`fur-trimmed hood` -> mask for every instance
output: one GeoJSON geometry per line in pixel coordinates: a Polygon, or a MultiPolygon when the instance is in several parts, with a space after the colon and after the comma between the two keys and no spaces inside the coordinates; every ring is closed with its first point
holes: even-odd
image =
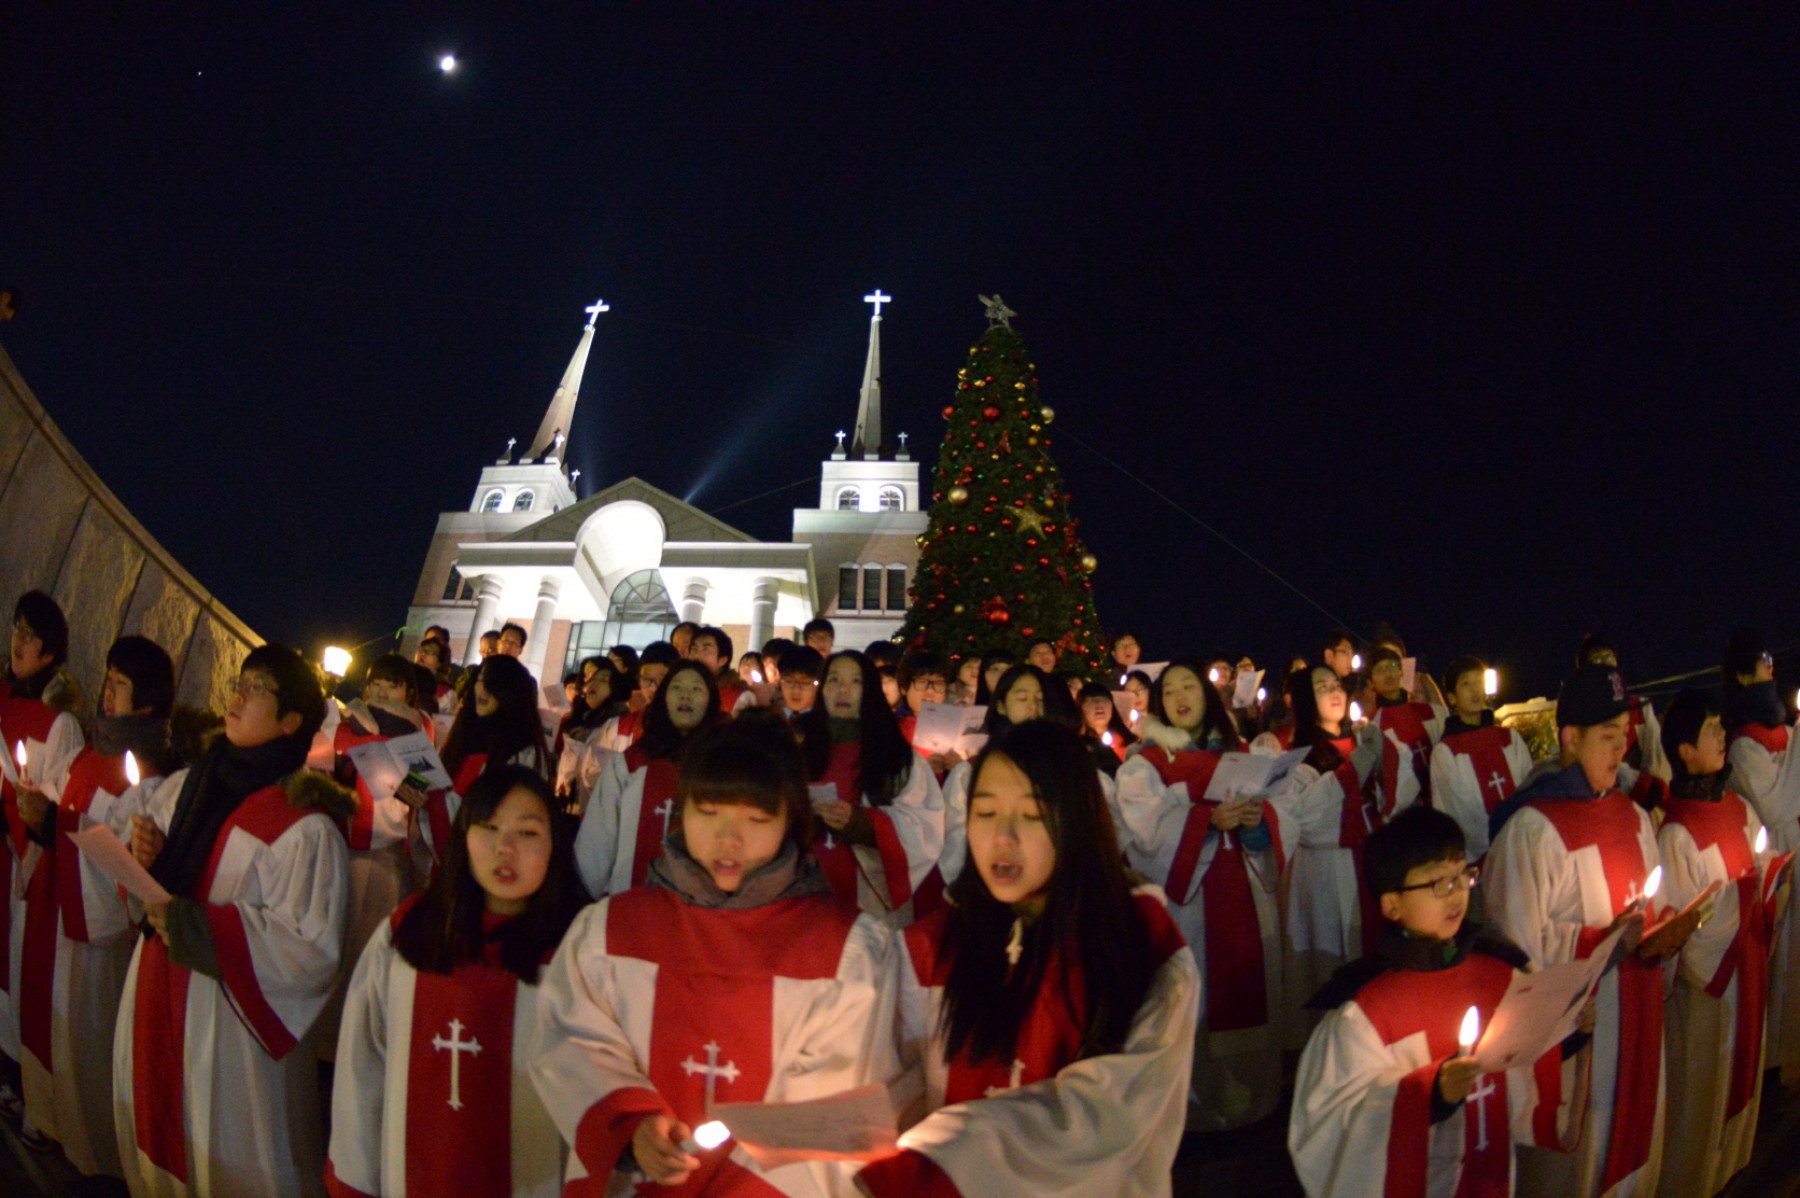
{"type": "Polygon", "coordinates": [[[308,810],[320,810],[335,820],[341,821],[349,819],[357,809],[356,793],[339,784],[328,775],[309,768],[302,768],[284,778],[281,783],[290,803],[297,808],[308,810]]]}
{"type": "Polygon", "coordinates": [[[54,676],[46,685],[42,695],[42,702],[54,712],[79,714],[83,696],[79,685],[68,671],[58,667],[54,676]]]}

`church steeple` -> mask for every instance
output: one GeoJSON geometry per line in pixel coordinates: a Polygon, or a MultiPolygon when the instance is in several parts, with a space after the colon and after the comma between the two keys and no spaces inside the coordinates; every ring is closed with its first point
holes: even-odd
{"type": "Polygon", "coordinates": [[[547,458],[561,461],[593,336],[596,316],[609,310],[609,306],[601,300],[583,310],[589,315],[581,338],[560,383],[555,392],[525,459],[529,461],[547,458]]]}
{"type": "Polygon", "coordinates": [[[887,426],[881,397],[880,331],[882,305],[893,298],[884,294],[879,289],[864,298],[864,302],[873,304],[868,351],[851,454],[866,460],[880,460],[890,447],[887,426]]]}

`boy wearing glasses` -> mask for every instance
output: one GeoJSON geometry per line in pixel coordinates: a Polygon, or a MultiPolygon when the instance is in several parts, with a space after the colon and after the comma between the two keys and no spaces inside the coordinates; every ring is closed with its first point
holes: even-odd
{"type": "Polygon", "coordinates": [[[1678,951],[1697,925],[1699,911],[1664,921],[1667,909],[1646,891],[1652,872],[1662,865],[1650,816],[1618,788],[1619,769],[1626,751],[1629,705],[1622,679],[1611,667],[1586,664],[1562,683],[1556,711],[1562,767],[1537,779],[1496,809],[1490,823],[1492,844],[1486,859],[1487,916],[1540,967],[1588,957],[1616,930],[1623,930],[1623,959],[1601,981],[1590,1083],[1583,1094],[1573,1078],[1565,1078],[1565,1091],[1586,1103],[1574,1157],[1523,1149],[1519,1165],[1525,1192],[1623,1198],[1654,1192],[1663,1152],[1663,960],[1678,951]],[[1646,918],[1659,923],[1647,935],[1646,918]]]}
{"type": "Polygon", "coordinates": [[[1330,1012],[1315,1030],[1300,1061],[1289,1131],[1289,1149],[1308,1195],[1341,1198],[1401,1193],[1510,1194],[1513,1187],[1513,1143],[1543,1140],[1558,1148],[1558,1088],[1539,1089],[1538,1078],[1558,1079],[1564,1056],[1579,1052],[1588,1038],[1579,1032],[1532,1067],[1487,1074],[1459,1042],[1466,1011],[1475,1007],[1485,1028],[1517,971],[1530,964],[1518,947],[1465,918],[1480,868],[1467,862],[1461,829],[1450,815],[1413,806],[1370,835],[1364,854],[1364,879],[1386,919],[1375,952],[1341,969],[1310,1005],[1330,1012]]]}

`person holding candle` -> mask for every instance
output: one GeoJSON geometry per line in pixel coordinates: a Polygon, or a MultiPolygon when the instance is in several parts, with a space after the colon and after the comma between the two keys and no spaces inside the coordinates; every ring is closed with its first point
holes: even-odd
{"type": "Polygon", "coordinates": [[[112,1036],[132,947],[128,914],[115,882],[86,859],[69,837],[90,823],[103,823],[124,840],[144,792],[180,765],[170,746],[169,723],[174,701],[174,671],[168,654],[144,636],[125,636],[109,647],[93,741],[81,750],[58,777],[33,771],[35,786],[20,790],[20,814],[42,852],[34,871],[25,920],[20,1003],[23,1091],[28,1125],[60,1145],[69,1162],[83,1174],[121,1176],[112,1118],[112,1036]]]}
{"type": "Polygon", "coordinates": [[[1590,1086],[1565,1077],[1566,1092],[1586,1102],[1575,1156],[1521,1149],[1521,1188],[1529,1193],[1626,1198],[1655,1192],[1663,1151],[1663,961],[1678,951],[1699,921],[1698,909],[1644,934],[1645,918],[1661,914],[1648,885],[1661,863],[1649,815],[1618,788],[1619,768],[1625,754],[1628,704],[1623,681],[1611,667],[1588,664],[1571,675],[1560,688],[1556,712],[1562,767],[1532,782],[1494,811],[1484,877],[1489,882],[1486,917],[1540,967],[1588,957],[1615,931],[1623,930],[1626,955],[1601,982],[1590,1086]]]}
{"type": "Polygon", "coordinates": [[[1081,714],[1081,736],[1090,742],[1089,747],[1103,772],[1114,778],[1134,738],[1127,729],[1110,690],[1105,684],[1090,681],[1083,684],[1076,700],[1081,714]]]}
{"type": "Polygon", "coordinates": [[[734,722],[699,732],[684,756],[676,824],[645,885],[606,897],[580,913],[539,983],[539,1025],[531,1076],[571,1150],[568,1193],[633,1194],[668,1185],[687,1195],[848,1195],[851,1162],[807,1161],[763,1169],[734,1141],[706,1148],[696,1134],[719,1102],[802,1102],[893,1079],[898,1071],[893,1029],[897,944],[881,922],[838,901],[809,851],[812,821],[803,760],[783,720],[750,710],[734,722]]]}
{"type": "MultiPolygon", "coordinates": [[[[1468,919],[1468,904],[1480,870],[1468,863],[1458,822],[1440,811],[1414,806],[1369,835],[1362,862],[1367,889],[1378,897],[1384,923],[1374,952],[1342,968],[1308,1005],[1327,1012],[1313,1033],[1299,1063],[1288,1133],[1289,1152],[1309,1198],[1375,1198],[1395,1194],[1508,1195],[1514,1191],[1514,1142],[1562,1150],[1569,1112],[1559,1104],[1562,1061],[1584,1050],[1589,1035],[1579,1031],[1534,1064],[1496,1073],[1485,1071],[1472,1051],[1515,976],[1530,965],[1520,948],[1468,919]]],[[[1583,1024],[1592,1031],[1592,999],[1583,1024]]]]}
{"type": "Polygon", "coordinates": [[[1064,1198],[1132,1198],[1169,1193],[1169,1173],[1181,1138],[1201,996],[1199,969],[1155,886],[1132,887],[1096,773],[1076,731],[1046,720],[1029,720],[1000,729],[975,761],[966,838],[970,865],[949,887],[953,905],[906,930],[898,1016],[903,1056],[925,1077],[923,1115],[899,1136],[896,1155],[868,1164],[856,1178],[864,1193],[884,1198],[1056,1193],[1064,1198]]]}
{"type": "Polygon", "coordinates": [[[643,738],[607,760],[583,816],[573,849],[578,873],[589,895],[598,899],[643,884],[673,825],[680,785],[682,756],[692,733],[722,720],[715,670],[691,658],[676,664],[663,680],[645,717],[643,738]]]}
{"type": "Polygon", "coordinates": [[[317,671],[293,650],[267,643],[247,654],[230,692],[223,733],[194,765],[167,778],[150,798],[147,815],[132,816],[132,852],[172,898],[143,906],[146,926],[127,975],[114,1041],[114,1124],[127,1183],[134,1195],[321,1194],[326,1163],[313,1029],[339,971],[349,904],[348,851],[338,824],[354,810],[354,798],[325,775],[302,767],[325,708],[317,671]]]}
{"type": "Polygon", "coordinates": [[[555,1198],[562,1193],[565,1153],[561,1137],[528,1077],[539,977],[583,901],[573,870],[571,845],[554,815],[557,805],[548,783],[535,770],[510,764],[484,773],[462,799],[444,866],[423,895],[408,900],[372,936],[351,978],[337,1044],[327,1188],[335,1198],[406,1194],[463,1194],[478,1198],[555,1198]]]}
{"type": "Polygon", "coordinates": [[[1431,752],[1432,805],[1454,816],[1463,829],[1467,850],[1472,859],[1480,862],[1488,848],[1488,821],[1494,810],[1524,784],[1534,766],[1530,750],[1518,730],[1497,725],[1488,703],[1485,662],[1471,655],[1453,659],[1444,676],[1450,710],[1441,739],[1431,752]]]}
{"type": "Polygon", "coordinates": [[[1168,664],[1154,683],[1144,742],[1135,746],[1117,774],[1118,836],[1129,866],[1164,889],[1175,922],[1192,948],[1206,985],[1186,1124],[1194,1131],[1225,1131],[1259,1121],[1275,1110],[1281,1091],[1281,928],[1277,897],[1281,847],[1261,794],[1232,793],[1216,799],[1206,794],[1224,753],[1241,747],[1222,696],[1196,659],[1175,659],[1168,664]]]}
{"type": "Polygon", "coordinates": [[[842,651],[828,658],[817,704],[794,722],[805,755],[815,814],[813,854],[838,898],[899,927],[911,922],[915,914],[912,898],[942,854],[946,818],[944,797],[930,766],[908,744],[883,694],[875,667],[858,651],[842,651]]]}
{"type": "Polygon", "coordinates": [[[1676,981],[1667,1011],[1669,1125],[1682,1131],[1670,1137],[1661,1182],[1664,1192],[1705,1198],[1720,1191],[1750,1160],[1761,1101],[1771,944],[1787,896],[1786,873],[1774,875],[1769,836],[1753,808],[1726,785],[1726,736],[1717,704],[1701,691],[1679,693],[1663,716],[1660,736],[1674,775],[1657,844],[1667,873],[1664,898],[1677,908],[1690,903],[1714,883],[1720,886],[1711,915],[1679,953],[1676,981]]]}
{"type": "MultiPolygon", "coordinates": [[[[74,713],[80,694],[62,668],[68,657],[69,631],[65,615],[55,601],[41,591],[28,591],[14,603],[8,665],[0,684],[0,752],[7,756],[4,776],[0,778],[0,814],[4,819],[7,844],[0,851],[0,1055],[17,1062],[21,1059],[20,997],[29,876],[41,850],[34,847],[19,813],[20,783],[37,778],[61,778],[85,741],[74,713]]],[[[23,1112],[19,1094],[0,1082],[0,1112],[19,1117],[23,1112]]]]}

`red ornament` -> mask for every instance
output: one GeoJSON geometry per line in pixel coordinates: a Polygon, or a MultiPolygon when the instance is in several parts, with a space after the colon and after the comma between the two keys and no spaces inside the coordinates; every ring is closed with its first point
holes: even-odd
{"type": "Polygon", "coordinates": [[[947,405],[942,410],[943,419],[949,420],[954,416],[954,405],[947,405]]]}
{"type": "MultiPolygon", "coordinates": [[[[1001,523],[1002,527],[1011,528],[1013,524],[1011,517],[1003,517],[1000,523],[1001,523]]],[[[973,531],[973,526],[971,526],[971,531],[973,531]]]]}
{"type": "Polygon", "coordinates": [[[1049,559],[1046,557],[1041,557],[1037,560],[1040,567],[1048,567],[1050,563],[1049,559]]]}
{"type": "Polygon", "coordinates": [[[1038,544],[1036,537],[1028,537],[1025,543],[1028,548],[1036,548],[1038,544]]]}
{"type": "Polygon", "coordinates": [[[982,409],[982,416],[990,422],[997,420],[1001,414],[1000,410],[997,406],[989,405],[982,409]]]}
{"type": "Polygon", "coordinates": [[[1035,628],[1028,626],[1020,628],[1020,634],[1025,637],[1028,638],[1035,636],[1035,628]]]}

